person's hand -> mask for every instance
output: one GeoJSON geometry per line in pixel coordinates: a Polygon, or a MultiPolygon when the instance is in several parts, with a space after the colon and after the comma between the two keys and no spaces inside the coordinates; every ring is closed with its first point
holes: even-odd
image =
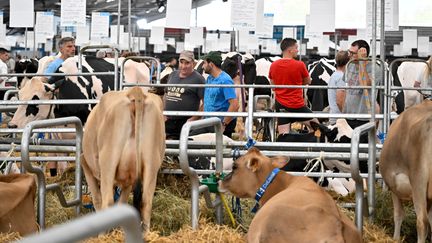
{"type": "Polygon", "coordinates": [[[366,48],[363,47],[359,49],[358,52],[358,58],[367,58],[367,52],[366,48]]]}
{"type": "Polygon", "coordinates": [[[420,87],[421,83],[419,81],[415,81],[413,87],[420,87]]]}

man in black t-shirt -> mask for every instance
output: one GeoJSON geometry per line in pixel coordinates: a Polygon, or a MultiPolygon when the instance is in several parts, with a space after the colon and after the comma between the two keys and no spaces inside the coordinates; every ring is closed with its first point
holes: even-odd
{"type": "MultiPolygon", "coordinates": [[[[165,105],[164,111],[203,111],[202,103],[204,91],[204,87],[168,87],[165,91],[165,95],[164,99],[165,105]]],[[[189,51],[184,51],[180,53],[179,62],[179,69],[171,73],[168,79],[168,84],[205,84],[205,80],[199,73],[194,70],[195,61],[193,52],[189,51]]],[[[188,121],[196,120],[201,117],[181,116],[167,116],[165,122],[166,138],[178,139],[183,125],[188,121]]]]}

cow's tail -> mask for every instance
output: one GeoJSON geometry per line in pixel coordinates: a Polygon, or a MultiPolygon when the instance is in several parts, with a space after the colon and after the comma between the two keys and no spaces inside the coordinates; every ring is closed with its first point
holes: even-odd
{"type": "Polygon", "coordinates": [[[134,114],[134,119],[135,117],[134,124],[135,141],[136,149],[136,167],[137,179],[142,175],[142,169],[143,171],[141,160],[142,160],[141,145],[142,138],[141,134],[142,134],[141,130],[143,125],[144,115],[144,105],[146,97],[142,90],[138,87],[134,87],[128,90],[128,96],[132,103],[131,106],[131,113],[134,114]]]}

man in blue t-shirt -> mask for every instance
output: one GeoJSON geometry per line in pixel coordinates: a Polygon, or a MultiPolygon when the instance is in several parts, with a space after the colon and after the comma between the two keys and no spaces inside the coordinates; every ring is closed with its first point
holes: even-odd
{"type": "Polygon", "coordinates": [[[59,51],[61,55],[50,63],[44,71],[44,74],[55,73],[57,70],[66,59],[75,55],[75,42],[74,38],[70,37],[65,37],[60,39],[58,43],[59,51]]]}
{"type": "MultiPolygon", "coordinates": [[[[204,93],[204,112],[236,112],[240,108],[234,87],[206,87],[204,93]]],[[[201,59],[204,59],[203,67],[204,71],[209,75],[206,84],[229,84],[233,86],[234,82],[228,74],[221,70],[222,58],[220,52],[211,51],[201,59]]],[[[231,137],[236,125],[236,117],[224,116],[226,117],[218,117],[221,119],[223,132],[225,136],[231,137]]],[[[212,132],[211,130],[206,132],[212,132]]]]}
{"type": "MultiPolygon", "coordinates": [[[[44,74],[56,73],[57,70],[66,59],[75,55],[75,42],[74,38],[70,37],[64,37],[59,40],[58,45],[59,51],[61,55],[50,63],[44,71],[44,74]]],[[[50,175],[52,176],[56,176],[57,174],[57,162],[48,162],[47,167],[50,171],[50,175]]],[[[53,79],[53,81],[63,78],[64,77],[54,76],[50,77],[46,76],[46,78],[53,79]]]]}

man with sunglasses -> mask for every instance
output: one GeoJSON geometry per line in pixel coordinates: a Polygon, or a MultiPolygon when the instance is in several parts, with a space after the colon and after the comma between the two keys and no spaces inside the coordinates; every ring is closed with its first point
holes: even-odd
{"type": "MultiPolygon", "coordinates": [[[[356,60],[366,58],[369,56],[370,48],[368,43],[364,40],[356,40],[351,45],[348,51],[348,53],[352,62],[347,65],[346,72],[346,82],[348,87],[363,86],[371,86],[373,81],[372,78],[372,63],[367,60],[356,60]]],[[[379,111],[379,107],[376,101],[376,97],[371,97],[371,88],[366,89],[347,89],[343,113],[355,114],[370,114],[372,105],[375,105],[376,109],[375,110],[377,114],[379,111]]],[[[360,126],[368,122],[370,119],[347,119],[348,124],[353,128],[360,126]]],[[[375,85],[381,85],[383,79],[381,66],[376,65],[375,72],[375,85]]],[[[367,134],[365,134],[365,140],[363,140],[363,135],[361,141],[367,140],[367,134]]]]}

